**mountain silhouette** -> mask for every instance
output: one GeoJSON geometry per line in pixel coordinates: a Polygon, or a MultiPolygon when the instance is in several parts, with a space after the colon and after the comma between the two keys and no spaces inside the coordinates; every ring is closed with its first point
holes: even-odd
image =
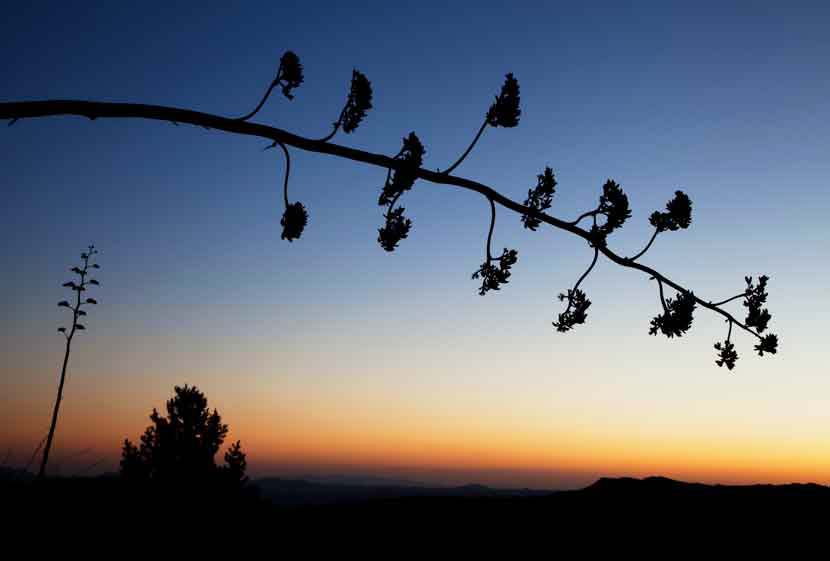
{"type": "Polygon", "coordinates": [[[356,479],[360,483],[331,481],[315,481],[274,478],[265,478],[254,481],[262,496],[278,506],[327,505],[350,503],[366,503],[376,500],[393,500],[420,497],[446,498],[457,497],[480,498],[538,496],[550,495],[551,490],[505,489],[493,488],[477,484],[449,487],[429,486],[415,482],[403,485],[390,480],[380,479],[380,484],[371,484],[369,480],[356,479]]]}
{"type": "Polygon", "coordinates": [[[273,478],[254,480],[244,494],[235,496],[182,489],[132,484],[114,476],[58,478],[36,481],[17,475],[0,479],[0,491],[6,511],[15,514],[8,529],[27,528],[34,519],[75,531],[89,527],[126,526],[154,520],[175,520],[184,524],[195,524],[212,512],[226,529],[250,530],[291,532],[312,529],[320,533],[344,528],[396,528],[399,532],[416,531],[426,539],[438,532],[484,531],[485,535],[522,536],[532,527],[558,539],[585,540],[582,544],[607,543],[610,535],[621,536],[633,544],[667,535],[695,544],[716,534],[755,535],[757,540],[788,531],[805,532],[819,521],[830,503],[830,487],[816,484],[756,485],[712,485],[677,481],[663,477],[631,478],[602,478],[582,489],[561,491],[493,488],[476,484],[453,487],[335,484],[273,478]]]}

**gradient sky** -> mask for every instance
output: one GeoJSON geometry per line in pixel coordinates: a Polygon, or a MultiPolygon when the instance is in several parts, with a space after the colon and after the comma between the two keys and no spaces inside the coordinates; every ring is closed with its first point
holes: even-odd
{"type": "Polygon", "coordinates": [[[458,171],[521,201],[547,164],[560,180],[552,214],[567,219],[595,206],[603,181],[614,177],[630,196],[634,217],[609,243],[622,254],[636,253],[651,233],[647,218],[681,188],[694,200],[693,228],[661,236],[643,261],[712,301],[741,292],[744,275],[770,274],[771,329],[782,339],[778,356],[758,358],[747,334],[734,337],[741,358],[734,372],[715,367],[713,343],[726,335],[718,317],[698,310],[693,331],[681,340],[648,336],[648,321],[661,310],[655,287],[645,276],[602,260],[583,286],[593,302],[588,323],[563,336],[550,325],[562,308],[554,296],[572,284],[592,258],[584,242],[554,230],[524,231],[516,215],[500,211],[493,246],[519,249],[514,275],[504,290],[481,297],[470,275],[482,262],[490,209],[475,193],[419,182],[403,199],[415,229],[392,255],[375,242],[383,211],[376,204],[384,171],[324,155],[293,152],[290,199],[304,201],[312,217],[301,241],[280,241],[282,155],[263,151],[264,141],[156,122],[50,118],[0,126],[2,156],[0,226],[5,274],[0,277],[0,446],[20,465],[47,431],[64,341],[54,330],[66,317],[56,306],[80,250],[92,241],[102,249],[99,300],[73,350],[53,460],[63,474],[116,468],[122,438],[136,438],[178,383],[201,387],[248,451],[252,474],[362,473],[435,482],[562,487],[583,486],[599,475],[663,475],[690,480],[728,482],[830,481],[830,394],[823,320],[828,314],[830,167],[830,9],[826,2],[642,2],[289,3],[191,3],[43,3],[6,10],[0,24],[0,100],[71,98],[166,104],[236,117],[256,104],[286,49],[299,53],[307,77],[292,103],[276,95],[255,119],[307,136],[324,136],[342,106],[353,67],[365,72],[374,85],[374,108],[356,134],[336,137],[338,143],[392,155],[412,129],[427,146],[426,168],[446,167],[466,147],[508,71],[520,81],[523,116],[518,129],[491,129],[458,171]]]}

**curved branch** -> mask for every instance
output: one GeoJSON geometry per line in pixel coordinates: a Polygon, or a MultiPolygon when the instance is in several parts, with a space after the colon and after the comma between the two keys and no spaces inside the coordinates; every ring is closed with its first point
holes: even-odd
{"type": "Polygon", "coordinates": [[[585,218],[592,217],[594,218],[594,223],[596,223],[596,215],[599,214],[599,209],[593,209],[595,210],[585,212],[576,219],[567,223],[571,225],[576,225],[585,218]]]}
{"type": "Polygon", "coordinates": [[[665,314],[669,314],[669,311],[667,307],[665,298],[664,293],[662,281],[659,277],[655,277],[658,283],[659,289],[659,293],[661,304],[665,314]]]}
{"type": "Polygon", "coordinates": [[[492,258],[491,248],[492,234],[493,234],[496,217],[496,209],[493,200],[488,198],[490,204],[491,210],[491,218],[490,225],[488,233],[486,249],[486,255],[488,263],[497,259],[492,258]]]}
{"type": "Polygon", "coordinates": [[[281,78],[282,72],[281,66],[278,70],[276,78],[274,79],[261,100],[254,110],[244,116],[235,119],[241,121],[246,121],[251,118],[262,108],[272,92],[274,88],[278,85],[281,78]]]}
{"type": "Polygon", "coordinates": [[[404,191],[399,191],[393,198],[389,203],[388,207],[388,211],[391,212],[394,208],[394,206],[402,195],[404,191]]]}
{"type": "Polygon", "coordinates": [[[594,252],[594,256],[592,261],[587,270],[583,273],[575,284],[572,290],[575,292],[583,281],[590,273],[596,264],[598,259],[599,250],[595,248],[594,252]]]}
{"type": "MultiPolygon", "coordinates": [[[[191,110],[156,105],[68,100],[48,100],[44,101],[12,102],[0,103],[0,119],[8,120],[65,115],[81,116],[93,120],[100,118],[137,118],[182,123],[280,142],[305,151],[331,155],[388,169],[401,169],[407,164],[386,156],[331,143],[306,138],[278,128],[191,110]]],[[[590,233],[577,225],[525,206],[507,197],[490,187],[472,180],[426,169],[420,167],[415,173],[417,178],[431,183],[456,187],[479,193],[492,201],[516,213],[533,217],[555,228],[568,232],[590,243],[591,239],[590,233]]],[[[690,292],[685,288],[652,268],[617,254],[606,246],[595,248],[608,259],[621,267],[637,270],[680,292],[690,292]]],[[[697,304],[720,315],[742,329],[760,339],[760,335],[717,305],[694,296],[697,304]]]]}
{"type": "Polygon", "coordinates": [[[737,299],[746,297],[746,293],[742,293],[726,299],[722,301],[715,303],[712,304],[715,306],[721,306],[732,301],[737,299]]]}
{"type": "Polygon", "coordinates": [[[468,156],[483,133],[486,128],[488,124],[486,118],[470,145],[455,163],[441,173],[448,174],[452,172],[456,167],[462,163],[464,159],[468,156]]]}
{"type": "Polygon", "coordinates": [[[284,199],[286,210],[289,206],[288,194],[288,186],[290,171],[290,156],[288,151],[285,145],[281,142],[276,142],[282,149],[284,153],[286,161],[286,166],[284,178],[284,190],[283,188],[284,199]]]}
{"type": "Polygon", "coordinates": [[[339,116],[337,121],[333,125],[333,129],[331,133],[325,137],[318,140],[321,142],[327,142],[333,138],[339,130],[342,124],[342,121],[346,110],[346,106],[344,106],[339,116]]]}
{"type": "MultiPolygon", "coordinates": [[[[568,291],[568,295],[560,295],[560,299],[567,297],[568,303],[564,313],[560,317],[559,324],[563,324],[563,316],[567,316],[570,312],[574,305],[574,299],[578,297],[578,288],[583,281],[593,269],[598,259],[599,252],[597,248],[594,248],[594,256],[591,263],[587,269],[579,278],[572,289],[568,291]]],[[[555,324],[559,330],[561,330],[560,325],[555,324]]],[[[584,319],[578,323],[584,322],[584,319]]],[[[584,299],[584,291],[582,295],[584,299]]]]}
{"type": "Polygon", "coordinates": [[[333,138],[335,136],[339,129],[340,125],[340,121],[334,123],[332,132],[328,135],[327,136],[320,139],[318,140],[321,142],[327,142],[333,138]]]}
{"type": "Polygon", "coordinates": [[[659,230],[655,228],[655,230],[651,238],[643,250],[642,250],[633,257],[629,258],[632,261],[636,261],[640,257],[646,253],[651,246],[655,240],[659,232],[659,230]]]}

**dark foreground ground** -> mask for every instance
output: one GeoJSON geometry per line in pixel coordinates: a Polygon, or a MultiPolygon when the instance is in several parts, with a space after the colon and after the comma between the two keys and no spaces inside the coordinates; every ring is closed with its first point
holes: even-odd
{"type": "Polygon", "coordinates": [[[333,532],[345,531],[354,544],[391,531],[419,543],[439,534],[468,542],[479,550],[492,540],[556,544],[571,540],[588,548],[622,539],[634,543],[671,535],[683,547],[724,535],[757,548],[788,534],[802,543],[808,536],[825,542],[830,535],[827,520],[830,513],[830,487],[811,484],[732,486],[693,484],[658,477],[643,479],[601,479],[582,490],[554,492],[492,489],[476,486],[442,489],[404,486],[324,485],[302,481],[264,480],[240,493],[206,488],[165,488],[128,486],[114,477],[37,480],[4,480],[0,486],[0,499],[5,517],[3,529],[14,535],[15,527],[62,528],[76,533],[113,527],[138,529],[155,533],[195,526],[216,536],[237,535],[240,529],[258,537],[299,535],[294,531],[312,532],[323,544],[333,532]]]}

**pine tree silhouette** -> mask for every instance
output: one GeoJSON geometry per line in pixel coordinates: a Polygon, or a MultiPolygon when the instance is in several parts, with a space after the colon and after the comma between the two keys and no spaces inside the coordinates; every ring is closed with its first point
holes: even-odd
{"type": "Polygon", "coordinates": [[[217,410],[210,411],[206,396],[194,386],[175,387],[175,396],[166,403],[167,416],[162,416],[155,408],[149,418],[152,423],[140,438],[138,447],[126,438],[122,450],[121,477],[130,481],[151,481],[180,484],[187,482],[200,483],[219,481],[242,486],[247,480],[245,474],[247,463],[239,441],[233,444],[224,455],[225,465],[217,465],[215,459],[228,433],[228,425],[224,424],[217,410]]]}

